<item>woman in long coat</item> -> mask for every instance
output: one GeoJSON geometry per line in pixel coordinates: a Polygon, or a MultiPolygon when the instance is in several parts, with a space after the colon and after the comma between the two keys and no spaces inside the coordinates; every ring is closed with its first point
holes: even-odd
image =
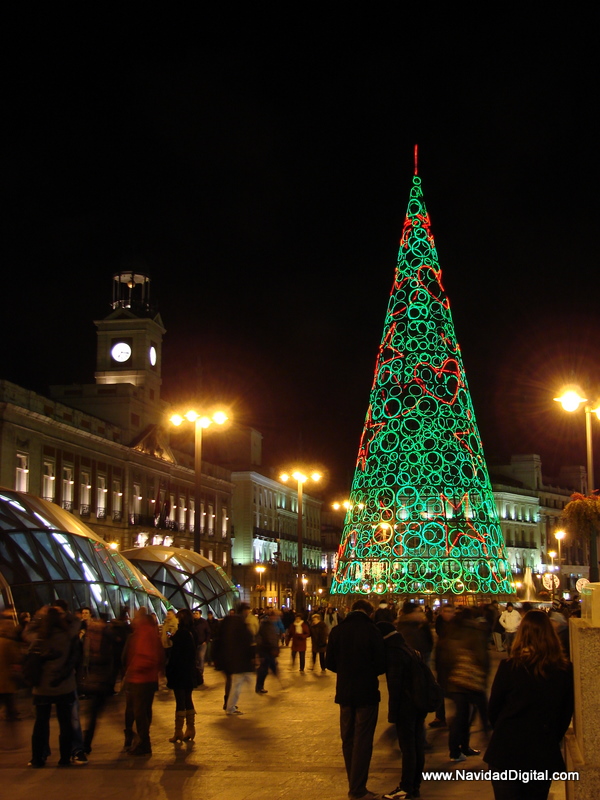
{"type": "Polygon", "coordinates": [[[196,685],[196,645],[194,635],[194,619],[192,613],[187,609],[182,609],[177,614],[178,627],[171,640],[170,656],[166,669],[167,684],[174,692],[176,703],[175,726],[174,734],[169,740],[170,742],[191,741],[195,738],[195,709],[192,698],[192,692],[196,685]],[[187,730],[182,730],[185,721],[187,730]]]}
{"type": "MultiPolygon", "coordinates": [[[[548,616],[543,611],[531,610],[525,614],[519,627],[508,659],[501,661],[492,687],[489,705],[489,716],[494,730],[484,758],[493,771],[518,770],[529,777],[532,770],[551,773],[565,770],[565,763],[559,746],[571,720],[574,705],[572,664],[565,658],[556,633],[548,616]]],[[[552,780],[492,780],[496,800],[546,800],[552,780]]]]}
{"type": "Polygon", "coordinates": [[[300,673],[304,673],[307,644],[307,640],[310,636],[310,630],[307,624],[303,620],[301,614],[296,614],[294,622],[290,626],[288,632],[291,641],[292,659],[292,663],[295,664],[296,654],[299,654],[300,669],[300,673]]]}

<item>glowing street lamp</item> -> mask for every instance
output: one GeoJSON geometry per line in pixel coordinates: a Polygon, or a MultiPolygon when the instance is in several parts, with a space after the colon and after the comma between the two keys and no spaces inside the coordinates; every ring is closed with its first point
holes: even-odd
{"type": "Polygon", "coordinates": [[[259,609],[262,609],[262,592],[264,587],[263,584],[263,574],[267,567],[259,565],[255,568],[259,575],[259,609]]]}
{"type": "Polygon", "coordinates": [[[194,551],[200,554],[201,517],[200,513],[201,501],[201,472],[202,450],[202,438],[203,430],[213,424],[222,425],[228,420],[228,416],[222,411],[217,411],[210,416],[191,410],[182,416],[176,413],[169,419],[174,426],[179,426],[186,420],[194,424],[195,435],[194,462],[194,551]]]}
{"type": "Polygon", "coordinates": [[[339,502],[337,501],[332,503],[333,510],[338,510],[343,507],[346,511],[357,508],[359,509],[363,509],[365,505],[364,503],[358,503],[354,505],[348,500],[346,500],[339,502]]]}
{"type": "MultiPolygon", "coordinates": [[[[587,465],[588,493],[590,494],[595,490],[592,436],[592,414],[595,414],[600,421],[600,398],[593,403],[581,395],[578,386],[569,386],[564,389],[562,395],[553,399],[562,405],[563,409],[569,412],[576,412],[584,403],[586,434],[586,449],[587,465]]],[[[590,579],[598,580],[598,554],[597,537],[593,531],[590,540],[590,579]]]]}
{"type": "MultiPolygon", "coordinates": [[[[298,504],[297,511],[298,515],[297,526],[298,554],[298,575],[296,585],[296,611],[303,611],[305,604],[305,597],[302,585],[303,549],[303,518],[302,514],[303,484],[309,479],[308,475],[299,470],[295,470],[290,474],[285,472],[280,475],[280,480],[286,482],[292,479],[297,482],[298,504]]],[[[322,474],[314,470],[310,475],[310,479],[317,482],[321,479],[322,474]]]]}

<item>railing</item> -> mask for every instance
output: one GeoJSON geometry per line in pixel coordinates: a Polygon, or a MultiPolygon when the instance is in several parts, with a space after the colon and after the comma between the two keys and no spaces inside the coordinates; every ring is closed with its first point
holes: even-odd
{"type": "Polygon", "coordinates": [[[68,500],[64,500],[63,502],[62,500],[62,508],[68,511],[72,511],[73,509],[73,501],[68,500]]]}
{"type": "Polygon", "coordinates": [[[169,530],[179,532],[186,530],[185,524],[169,519],[158,519],[155,517],[132,513],[128,518],[128,525],[141,526],[159,529],[160,530],[169,530]]]}
{"type": "Polygon", "coordinates": [[[106,508],[100,507],[96,509],[96,518],[99,520],[106,520],[106,508]]]}
{"type": "Polygon", "coordinates": [[[113,522],[121,522],[123,517],[122,511],[120,510],[115,510],[112,512],[112,516],[113,522]]]}
{"type": "Polygon", "coordinates": [[[89,504],[84,504],[80,506],[80,517],[89,517],[90,515],[90,508],[89,504]]]}

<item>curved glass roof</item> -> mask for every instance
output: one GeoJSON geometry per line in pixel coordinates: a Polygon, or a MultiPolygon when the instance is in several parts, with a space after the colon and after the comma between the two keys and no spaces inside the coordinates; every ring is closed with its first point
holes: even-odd
{"type": "Polygon", "coordinates": [[[124,606],[129,606],[131,613],[141,606],[149,607],[162,620],[169,605],[159,591],[130,563],[72,514],[51,503],[34,496],[0,488],[0,573],[4,579],[0,584],[8,584],[16,610],[34,612],[44,605],[62,598],[72,610],[88,605],[96,614],[104,613],[117,618],[124,606]]]}
{"type": "Polygon", "coordinates": [[[205,612],[209,610],[218,618],[224,617],[239,600],[238,591],[221,567],[193,551],[179,548],[162,546],[148,546],[124,551],[123,555],[140,569],[176,609],[187,608],[191,609],[200,608],[205,612]]]}

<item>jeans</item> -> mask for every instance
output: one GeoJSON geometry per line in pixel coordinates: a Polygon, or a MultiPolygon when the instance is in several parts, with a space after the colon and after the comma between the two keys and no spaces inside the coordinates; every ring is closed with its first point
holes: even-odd
{"type": "Polygon", "coordinates": [[[304,671],[305,667],[306,651],[292,651],[292,664],[295,665],[296,659],[296,655],[299,655],[300,671],[304,671]]]}
{"type": "Polygon", "coordinates": [[[474,692],[452,692],[447,695],[455,703],[455,714],[450,724],[449,737],[449,749],[451,758],[455,758],[463,751],[469,748],[470,737],[471,705],[477,706],[481,713],[484,726],[487,724],[487,708],[482,708],[481,702],[487,703],[484,693],[474,692]],[[485,713],[485,720],[483,716],[485,713]]]}
{"type": "Polygon", "coordinates": [[[269,671],[269,669],[276,678],[278,671],[278,666],[276,657],[270,654],[262,655],[256,675],[256,691],[260,691],[264,688],[264,684],[269,671]]]}
{"type": "Polygon", "coordinates": [[[145,749],[150,749],[150,737],[149,733],[152,720],[152,707],[155,693],[157,689],[157,684],[153,682],[147,683],[134,683],[128,682],[126,686],[126,699],[125,728],[130,730],[133,726],[133,721],[135,721],[136,729],[140,746],[145,749]]]}
{"type": "Polygon", "coordinates": [[[350,798],[359,798],[368,792],[367,785],[368,775],[373,746],[373,739],[378,717],[378,705],[361,707],[345,706],[340,706],[340,728],[342,743],[342,749],[348,780],[350,798]]]}
{"type": "Polygon", "coordinates": [[[207,647],[207,643],[205,642],[198,646],[196,650],[196,667],[198,676],[200,683],[203,681],[204,669],[205,658],[207,647]]]}
{"type": "Polygon", "coordinates": [[[70,764],[72,741],[72,728],[71,715],[75,699],[74,692],[56,696],[34,696],[34,705],[36,714],[32,736],[32,762],[38,765],[45,763],[49,750],[50,720],[52,705],[56,704],[56,713],[59,725],[59,740],[60,764],[70,764]]]}
{"type": "Polygon", "coordinates": [[[424,714],[417,717],[405,719],[400,723],[396,723],[397,736],[402,755],[402,774],[399,786],[409,794],[419,790],[422,779],[422,773],[425,762],[425,747],[424,714]]]}
{"type": "Polygon", "coordinates": [[[244,673],[235,673],[231,675],[231,687],[227,701],[227,713],[232,713],[237,703],[244,683],[250,684],[254,677],[254,672],[248,672],[244,673]]]}
{"type": "Polygon", "coordinates": [[[320,665],[322,671],[325,671],[326,667],[326,660],[324,652],[318,652],[312,651],[312,659],[313,669],[316,665],[317,657],[318,657],[320,665]]]}

